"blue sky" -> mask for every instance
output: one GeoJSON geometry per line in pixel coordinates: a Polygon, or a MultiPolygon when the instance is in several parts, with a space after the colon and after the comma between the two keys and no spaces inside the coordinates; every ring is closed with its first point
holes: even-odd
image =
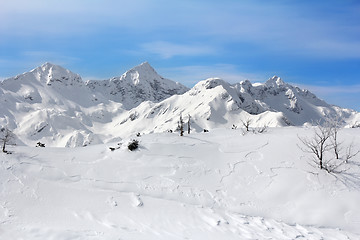
{"type": "Polygon", "coordinates": [[[202,0],[62,0],[0,0],[0,78],[10,77],[36,67],[47,61],[61,65],[79,74],[85,79],[105,79],[119,75],[134,66],[147,61],[163,76],[192,87],[195,83],[208,77],[220,77],[233,83],[248,79],[253,82],[263,82],[274,75],[280,76],[284,81],[306,87],[329,103],[351,108],[360,111],[360,1],[356,0],[301,1],[293,0],[272,1],[248,0],[224,0],[220,1],[202,0]]]}

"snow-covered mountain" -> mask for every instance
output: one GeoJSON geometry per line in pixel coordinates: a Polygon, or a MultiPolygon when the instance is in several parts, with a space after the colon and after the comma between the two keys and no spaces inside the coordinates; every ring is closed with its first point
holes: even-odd
{"type": "Polygon", "coordinates": [[[2,103],[0,110],[4,117],[0,118],[0,125],[6,125],[13,130],[16,135],[27,144],[32,144],[40,140],[44,141],[49,144],[52,142],[54,146],[74,146],[85,145],[91,142],[96,143],[102,142],[97,135],[93,133],[93,126],[98,122],[102,122],[111,121],[111,118],[105,118],[111,110],[111,115],[121,111],[121,103],[116,107],[112,107],[113,103],[104,98],[99,99],[99,96],[94,95],[86,85],[79,75],[63,68],[46,62],[45,64],[26,73],[4,80],[0,86],[0,99],[2,103]]]}
{"type": "Polygon", "coordinates": [[[181,94],[187,91],[186,87],[180,84],[161,77],[148,63],[144,63],[128,71],[120,77],[102,81],[92,81],[84,82],[79,75],[61,67],[50,63],[46,63],[41,66],[30,71],[8,79],[0,83],[0,99],[2,103],[0,107],[1,116],[0,125],[9,127],[22,139],[24,143],[33,145],[37,141],[42,141],[49,145],[60,146],[83,146],[93,143],[99,143],[108,138],[112,138],[107,131],[102,131],[102,125],[111,122],[113,117],[126,110],[136,106],[143,101],[160,101],[174,94],[181,94]]]}
{"type": "Polygon", "coordinates": [[[148,62],[144,62],[128,71],[121,76],[112,78],[108,80],[91,80],[86,83],[89,88],[96,94],[101,94],[106,98],[113,101],[122,103],[124,108],[129,110],[137,106],[141,103],[145,101],[159,102],[175,94],[183,94],[189,89],[177,82],[174,82],[161,76],[152,68],[148,62]]]}
{"type": "Polygon", "coordinates": [[[111,123],[116,130],[129,134],[132,132],[159,132],[176,129],[181,115],[186,123],[190,115],[192,128],[197,131],[202,131],[203,129],[222,128],[230,128],[234,125],[242,128],[242,122],[251,121],[251,127],[259,127],[268,126],[272,127],[285,126],[300,126],[306,124],[311,124],[329,117],[338,117],[344,121],[344,124],[352,122],[359,114],[352,110],[330,105],[319,99],[309,91],[284,83],[280,78],[275,76],[267,81],[263,84],[251,84],[248,80],[235,84],[230,84],[218,78],[211,78],[200,82],[183,95],[175,95],[159,103],[145,102],[128,112],[124,112],[111,123]]]}
{"type": "Polygon", "coordinates": [[[235,84],[230,84],[223,80],[215,78],[211,78],[198,83],[190,90],[182,85],[161,76],[146,62],[128,71],[121,76],[112,78],[108,80],[93,80],[84,82],[79,75],[59,66],[47,63],[26,73],[7,79],[0,83],[0,125],[12,129],[19,139],[27,145],[33,145],[39,141],[51,146],[82,146],[109,141],[125,137],[138,132],[145,133],[175,130],[181,115],[186,122],[191,115],[192,129],[198,131],[215,128],[230,128],[234,125],[241,127],[243,120],[251,120],[252,126],[277,126],[300,125],[308,124],[328,116],[339,116],[349,125],[356,125],[356,120],[360,120],[359,114],[354,111],[330,105],[317,98],[314,94],[285,83],[280,78],[275,76],[263,84],[253,84],[248,80],[235,84]]]}

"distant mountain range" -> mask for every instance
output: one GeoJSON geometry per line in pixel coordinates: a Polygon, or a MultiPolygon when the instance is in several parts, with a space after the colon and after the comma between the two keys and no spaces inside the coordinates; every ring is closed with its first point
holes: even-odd
{"type": "Polygon", "coordinates": [[[33,145],[40,140],[48,146],[60,146],[75,147],[106,142],[128,137],[137,133],[163,132],[176,129],[181,115],[186,122],[190,116],[192,131],[200,131],[204,129],[221,128],[230,128],[234,125],[241,127],[243,120],[251,120],[252,126],[299,126],[323,119],[329,116],[342,118],[344,125],[351,126],[360,121],[359,112],[327,104],[310,92],[286,83],[276,76],[271,78],[263,84],[253,84],[248,80],[235,84],[231,84],[217,78],[212,78],[201,81],[191,89],[161,76],[146,62],[131,69],[119,77],[115,77],[107,80],[91,80],[84,82],[80,76],[60,66],[47,63],[30,71],[8,79],[3,80],[0,84],[0,127],[6,126],[14,132],[19,140],[19,144],[33,145]]]}

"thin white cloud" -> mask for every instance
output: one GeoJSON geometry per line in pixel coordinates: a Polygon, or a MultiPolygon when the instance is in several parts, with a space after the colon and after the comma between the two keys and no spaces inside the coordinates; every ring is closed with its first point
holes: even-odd
{"type": "Polygon", "coordinates": [[[33,62],[38,64],[36,65],[42,64],[45,62],[51,62],[58,65],[66,65],[78,61],[79,59],[74,57],[68,56],[66,56],[60,53],[51,51],[25,51],[21,53],[29,62],[33,62]]]}
{"type": "Polygon", "coordinates": [[[52,36],[68,36],[81,34],[96,33],[109,26],[120,26],[132,27],[139,26],[140,21],[139,18],[142,14],[146,15],[146,8],[150,6],[150,2],[145,0],[125,0],[119,1],[111,0],[97,1],[79,0],[75,1],[71,0],[55,1],[31,0],[33,1],[21,0],[13,0],[1,2],[0,15],[0,33],[11,36],[18,35],[23,36],[32,35],[30,36],[41,34],[45,37],[52,36]]]}
{"type": "Polygon", "coordinates": [[[334,85],[330,86],[326,86],[310,85],[293,83],[294,86],[297,86],[303,89],[307,89],[313,92],[318,93],[323,95],[340,94],[347,94],[345,93],[354,94],[360,94],[360,84],[353,85],[349,85],[335,86],[334,85]]]}
{"type": "Polygon", "coordinates": [[[175,56],[204,56],[217,53],[217,50],[213,47],[197,44],[189,44],[191,45],[173,43],[162,41],[154,41],[156,42],[151,42],[142,44],[141,47],[143,50],[149,53],[158,55],[166,60],[175,56]]]}
{"type": "Polygon", "coordinates": [[[47,51],[25,51],[20,53],[16,58],[6,59],[0,59],[0,72],[6,72],[9,74],[6,78],[12,77],[23,72],[29,71],[45,63],[46,62],[50,62],[54,64],[60,65],[64,67],[71,65],[79,61],[80,59],[74,57],[61,54],[57,52],[47,51]]]}
{"type": "Polygon", "coordinates": [[[346,85],[339,86],[331,85],[333,86],[328,86],[310,85],[293,83],[292,85],[297,86],[302,89],[307,89],[313,93],[319,98],[324,100],[328,103],[336,105],[342,107],[353,109],[360,112],[359,94],[360,96],[360,84],[353,85],[349,85],[345,86],[346,85]]]}
{"type": "Polygon", "coordinates": [[[332,57],[341,58],[360,58],[360,41],[349,40],[327,39],[319,39],[311,42],[304,48],[305,52],[299,52],[299,54],[303,54],[310,55],[308,54],[316,55],[320,55],[321,57],[325,57],[334,58],[332,57]]]}
{"type": "Polygon", "coordinates": [[[221,18],[215,18],[211,19],[211,13],[206,21],[212,25],[207,28],[202,28],[209,34],[215,37],[221,37],[225,41],[244,43],[249,43],[259,47],[261,50],[277,52],[282,54],[293,55],[301,55],[319,57],[345,58],[349,57],[354,58],[360,58],[360,40],[359,42],[360,29],[355,21],[340,21],[342,18],[346,18],[351,9],[342,9],[343,13],[342,17],[339,17],[339,21],[334,21],[331,17],[318,18],[321,14],[309,14],[307,8],[301,7],[295,3],[278,4],[274,3],[262,4],[252,4],[248,2],[247,4],[236,4],[231,8],[226,9],[226,14],[223,14],[221,18]]]}
{"type": "Polygon", "coordinates": [[[188,56],[192,51],[195,56],[211,51],[215,49],[214,42],[219,46],[230,47],[234,45],[251,44],[260,51],[274,52],[284,55],[288,55],[327,58],[360,58],[360,29],[357,24],[359,19],[358,15],[360,7],[342,5],[341,1],[336,5],[343,6],[334,18],[330,13],[322,15],[322,12],[332,8],[326,3],[301,4],[295,1],[274,1],[270,2],[248,1],[199,1],[127,0],[118,1],[114,0],[95,1],[79,0],[50,1],[36,0],[12,0],[2,2],[0,10],[0,34],[3,39],[17,35],[27,35],[45,38],[49,36],[75,36],[79,34],[92,34],[100,38],[103,30],[111,28],[120,34],[133,35],[140,39],[147,34],[153,35],[154,42],[145,44],[142,48],[165,58],[169,58],[183,53],[188,56]],[[205,47],[201,44],[185,46],[183,42],[179,39],[175,45],[165,42],[165,46],[160,46],[163,40],[177,35],[183,36],[187,39],[208,40],[205,47]]]}

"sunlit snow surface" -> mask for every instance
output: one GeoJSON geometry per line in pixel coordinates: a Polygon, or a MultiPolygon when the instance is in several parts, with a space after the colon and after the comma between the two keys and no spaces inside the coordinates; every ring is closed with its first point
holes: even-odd
{"type": "MultiPolygon", "coordinates": [[[[292,127],[271,129],[263,134],[244,134],[242,130],[216,129],[206,133],[195,133],[181,137],[176,133],[149,134],[138,137],[140,148],[132,153],[127,148],[128,138],[118,142],[75,148],[41,148],[17,146],[8,148],[13,154],[0,154],[0,239],[50,240],[99,239],[109,240],[132,239],[360,239],[360,155],[348,164],[349,169],[346,174],[334,175],[318,170],[309,164],[311,155],[300,150],[298,136],[312,136],[313,129],[292,127]],[[120,148],[110,152],[109,147],[120,148]]],[[[360,147],[360,129],[343,129],[340,136],[345,145],[354,142],[356,147],[360,147]]]]}

